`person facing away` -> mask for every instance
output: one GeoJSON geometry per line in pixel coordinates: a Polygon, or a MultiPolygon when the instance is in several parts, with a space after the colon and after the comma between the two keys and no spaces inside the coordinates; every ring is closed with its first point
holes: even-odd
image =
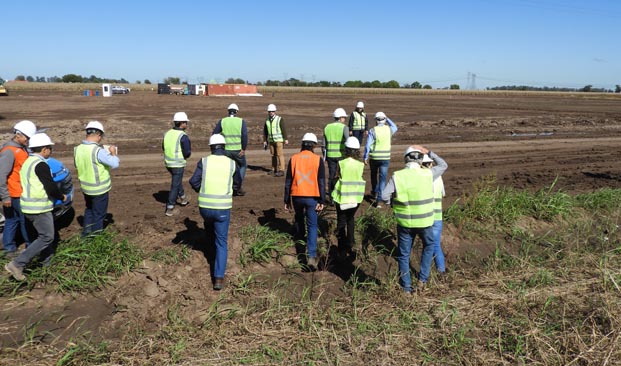
{"type": "Polygon", "coordinates": [[[184,112],[176,112],[173,117],[173,121],[174,127],[169,130],[165,133],[162,145],[164,156],[164,162],[167,169],[171,176],[171,186],[167,201],[165,213],[166,216],[172,216],[176,202],[181,206],[185,206],[189,204],[183,186],[183,179],[184,169],[187,163],[187,159],[191,156],[191,143],[186,131],[189,124],[188,115],[184,112]]]}
{"type": "Polygon", "coordinates": [[[412,287],[410,269],[410,255],[415,237],[419,236],[423,244],[419,274],[416,288],[421,292],[425,287],[429,277],[434,248],[434,236],[432,226],[434,222],[434,202],[433,183],[434,177],[441,176],[448,166],[441,158],[431,151],[419,145],[412,145],[405,151],[404,160],[406,165],[404,169],[395,172],[382,193],[382,200],[388,202],[392,199],[392,205],[397,224],[398,246],[398,254],[396,258],[398,263],[400,276],[400,284],[406,293],[412,293],[412,287]],[[438,164],[430,169],[422,168],[422,160],[425,153],[438,164]]]}
{"type": "Polygon", "coordinates": [[[284,197],[284,207],[287,212],[293,207],[295,214],[296,238],[303,238],[307,230],[307,265],[310,270],[316,270],[318,265],[317,250],[318,222],[318,213],[324,209],[325,187],[325,170],[322,159],[319,155],[314,154],[314,149],[318,141],[316,135],[307,132],[302,139],[301,151],[293,155],[289,161],[285,178],[284,197]]]}
{"type": "Polygon", "coordinates": [[[324,129],[324,157],[328,164],[329,177],[328,178],[328,187],[327,192],[329,196],[332,190],[333,190],[335,182],[336,169],[339,161],[342,159],[345,147],[345,142],[349,135],[349,129],[345,123],[347,115],[343,108],[337,108],[333,114],[334,121],[328,124],[324,129]]]}
{"type": "Polygon", "coordinates": [[[368,119],[365,111],[364,110],[364,102],[358,101],[354,110],[351,114],[349,120],[348,126],[350,131],[350,136],[356,137],[362,146],[363,138],[368,135],[368,119]]]}
{"type": "Polygon", "coordinates": [[[264,148],[265,150],[269,145],[270,153],[272,156],[272,170],[267,174],[272,174],[276,177],[280,177],[284,175],[285,165],[283,149],[284,145],[288,145],[288,141],[284,123],[282,117],[276,114],[277,109],[274,104],[269,104],[267,108],[268,116],[265,122],[263,134],[264,148]]]}
{"type": "Polygon", "coordinates": [[[46,161],[51,156],[53,143],[47,134],[41,133],[31,136],[29,143],[29,147],[32,153],[25,161],[20,172],[20,183],[22,187],[22,193],[20,199],[21,209],[29,225],[33,227],[37,234],[36,238],[27,248],[11,261],[5,265],[5,270],[13,276],[17,281],[23,281],[27,278],[23,273],[24,268],[36,257],[40,257],[43,265],[48,265],[55,251],[56,237],[53,214],[54,201],[58,200],[65,201],[67,197],[61,193],[58,186],[53,180],[50,168],[46,161]]]}
{"type": "Polygon", "coordinates": [[[105,148],[101,144],[105,131],[103,125],[97,121],[90,121],[85,128],[86,137],[81,144],[74,148],[74,163],[78,173],[78,177],[85,201],[85,207],[82,236],[84,237],[103,230],[109,202],[109,192],[111,189],[111,177],[110,170],[118,168],[120,161],[117,155],[118,148],[114,145],[105,148]]]}
{"type": "Polygon", "coordinates": [[[336,175],[338,179],[332,192],[332,199],[335,204],[337,213],[337,232],[339,259],[345,259],[350,257],[353,253],[353,248],[355,244],[355,214],[364,197],[365,186],[366,182],[363,179],[364,164],[360,160],[360,145],[359,141],[356,137],[350,136],[345,143],[345,158],[339,161],[336,175]]]}
{"type": "Polygon", "coordinates": [[[371,196],[375,201],[374,205],[379,208],[381,205],[378,201],[381,199],[383,190],[387,180],[391,151],[391,142],[392,136],[396,133],[398,129],[395,123],[382,112],[377,112],[375,118],[377,125],[370,130],[368,135],[364,153],[364,159],[365,165],[370,165],[371,187],[371,196]]]}
{"type": "Polygon", "coordinates": [[[222,134],[213,134],[209,140],[211,155],[202,158],[198,163],[189,183],[198,194],[198,201],[199,211],[204,221],[205,230],[210,238],[215,236],[215,260],[212,267],[213,289],[218,291],[223,288],[228,254],[228,232],[230,221],[230,213],[233,201],[233,183],[236,167],[236,163],[228,157],[225,151],[226,141],[222,134]]]}
{"type": "Polygon", "coordinates": [[[227,155],[235,160],[239,170],[238,174],[241,176],[237,179],[233,188],[235,196],[244,196],[245,192],[242,188],[243,181],[245,177],[247,166],[245,151],[247,148],[248,141],[247,124],[245,120],[237,116],[239,109],[238,105],[233,103],[228,106],[228,117],[223,118],[217,122],[212,134],[222,134],[226,141],[226,147],[227,155]]]}
{"type": "Polygon", "coordinates": [[[19,230],[27,248],[30,243],[26,227],[26,222],[21,210],[20,199],[22,192],[20,173],[22,167],[28,156],[27,147],[30,139],[36,132],[36,127],[34,123],[28,120],[18,122],[14,125],[12,138],[0,147],[0,196],[2,200],[3,212],[5,219],[5,223],[2,236],[3,249],[7,257],[14,257],[17,251],[17,242],[16,238],[19,230]]]}

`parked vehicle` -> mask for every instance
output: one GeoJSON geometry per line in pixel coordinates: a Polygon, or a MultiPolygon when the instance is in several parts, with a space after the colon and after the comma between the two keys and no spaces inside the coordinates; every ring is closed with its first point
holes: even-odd
{"type": "Polygon", "coordinates": [[[131,91],[130,88],[129,88],[122,86],[112,86],[112,88],[111,89],[113,94],[127,94],[131,91]]]}
{"type": "Polygon", "coordinates": [[[8,92],[4,85],[0,84],[0,95],[3,95],[8,96],[8,92]]]}

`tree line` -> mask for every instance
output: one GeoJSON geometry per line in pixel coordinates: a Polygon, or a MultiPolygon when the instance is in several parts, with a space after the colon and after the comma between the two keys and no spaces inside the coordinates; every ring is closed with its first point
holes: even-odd
{"type": "Polygon", "coordinates": [[[581,88],[554,87],[546,87],[548,86],[540,87],[529,86],[519,85],[512,85],[510,86],[499,86],[487,88],[487,90],[505,90],[528,91],[542,91],[565,92],[586,92],[621,93],[621,85],[616,85],[614,91],[612,89],[600,88],[594,88],[593,85],[587,85],[581,88]]]}
{"type": "MultiPolygon", "coordinates": [[[[123,78],[118,79],[110,78],[103,78],[92,75],[88,77],[75,74],[66,74],[61,77],[55,76],[49,77],[39,76],[35,76],[27,75],[29,76],[19,75],[15,77],[15,81],[20,81],[48,83],[57,83],[61,82],[70,83],[122,83],[126,84],[131,83],[123,78]]],[[[143,84],[151,84],[151,80],[145,79],[143,84]]],[[[134,83],[139,84],[143,83],[143,81],[138,80],[134,83]]],[[[6,81],[1,78],[0,77],[0,82],[6,81]]]]}

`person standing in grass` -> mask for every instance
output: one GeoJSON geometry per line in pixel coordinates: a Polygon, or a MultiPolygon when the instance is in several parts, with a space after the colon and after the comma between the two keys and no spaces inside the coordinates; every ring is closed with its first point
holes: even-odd
{"type": "Polygon", "coordinates": [[[441,176],[448,166],[439,156],[420,145],[412,145],[405,151],[404,158],[406,165],[404,169],[395,172],[383,191],[381,199],[385,202],[392,200],[392,205],[397,224],[398,246],[398,254],[396,258],[398,263],[400,275],[400,284],[406,293],[412,293],[412,287],[410,269],[410,255],[415,238],[419,235],[423,244],[420,267],[417,285],[417,290],[422,291],[425,287],[429,277],[431,264],[433,257],[435,240],[433,228],[434,220],[434,189],[433,184],[434,178],[441,176]],[[423,154],[427,154],[437,165],[430,169],[422,168],[423,154]]]}
{"type": "Polygon", "coordinates": [[[23,281],[27,278],[23,273],[24,268],[38,255],[41,259],[43,264],[47,265],[55,251],[55,230],[53,214],[54,200],[66,201],[66,196],[62,194],[58,186],[53,180],[50,168],[46,160],[51,156],[53,143],[47,134],[40,133],[32,136],[29,142],[29,147],[32,153],[25,161],[20,172],[20,178],[22,189],[22,194],[20,198],[21,209],[29,225],[33,226],[37,234],[36,239],[21,253],[14,259],[5,265],[5,270],[13,276],[17,281],[23,281]]]}
{"type": "Polygon", "coordinates": [[[335,176],[338,163],[343,157],[343,155],[345,148],[344,144],[349,135],[349,128],[345,123],[347,115],[343,108],[337,108],[333,113],[334,121],[328,124],[324,129],[324,156],[326,161],[327,161],[329,173],[328,182],[328,198],[336,182],[335,176]]]}
{"type": "Polygon", "coordinates": [[[86,204],[84,215],[82,236],[84,237],[104,229],[104,221],[107,211],[109,200],[109,192],[111,189],[111,178],[110,169],[114,169],[118,168],[120,161],[117,155],[117,146],[111,145],[106,148],[100,144],[104,136],[104,127],[99,121],[90,121],[85,128],[86,133],[86,137],[81,144],[74,148],[74,162],[86,204]]]}
{"type": "Polygon", "coordinates": [[[20,197],[22,193],[20,178],[21,167],[28,157],[27,147],[30,139],[36,132],[36,127],[34,123],[27,120],[16,123],[13,129],[13,138],[0,147],[0,193],[5,221],[2,237],[3,248],[6,256],[11,257],[15,256],[17,249],[16,237],[19,229],[27,247],[29,244],[29,238],[26,230],[25,219],[21,211],[20,202],[20,197]]]}
{"type": "Polygon", "coordinates": [[[375,117],[377,125],[370,130],[368,135],[364,153],[364,163],[370,165],[371,185],[372,190],[371,195],[374,200],[374,205],[379,208],[381,206],[379,202],[382,196],[382,192],[387,180],[391,151],[391,142],[392,136],[396,133],[398,129],[395,123],[388,118],[383,112],[376,112],[375,117]]]}
{"type": "Polygon", "coordinates": [[[316,135],[312,133],[306,133],[302,139],[301,151],[293,155],[289,161],[285,178],[284,199],[284,209],[289,212],[292,206],[295,212],[296,238],[302,238],[307,230],[307,264],[310,270],[318,269],[317,247],[318,227],[318,213],[324,209],[325,186],[325,169],[321,157],[317,155],[313,151],[318,141],[316,135]]]}
{"type": "Polygon", "coordinates": [[[189,122],[188,115],[184,112],[176,112],[173,117],[174,127],[165,133],[162,145],[165,165],[171,176],[171,186],[168,197],[165,213],[166,216],[172,216],[175,205],[178,202],[180,206],[185,206],[189,204],[183,186],[183,179],[184,169],[187,163],[187,159],[191,156],[191,142],[186,132],[189,122]]]}
{"type": "Polygon", "coordinates": [[[362,145],[364,137],[368,136],[368,119],[365,111],[364,110],[364,104],[362,101],[358,101],[355,110],[351,113],[348,126],[350,131],[350,135],[358,139],[360,145],[362,145]]]}
{"type": "Polygon", "coordinates": [[[233,202],[233,182],[236,169],[236,162],[228,157],[225,148],[226,142],[224,136],[220,134],[213,134],[209,140],[211,155],[203,158],[198,162],[194,173],[189,182],[192,188],[199,194],[198,199],[199,211],[204,221],[205,229],[209,236],[213,232],[215,236],[215,261],[212,267],[213,289],[217,291],[223,289],[228,252],[228,232],[230,221],[230,213],[233,202]]]}
{"type": "Polygon", "coordinates": [[[264,139],[264,150],[269,146],[270,152],[272,156],[272,171],[267,174],[272,174],[276,177],[282,177],[284,174],[285,165],[283,149],[284,145],[288,145],[288,141],[284,124],[282,119],[279,115],[275,115],[277,110],[275,104],[269,104],[267,108],[268,116],[265,122],[263,135],[264,139]]]}
{"type": "MultiPolygon", "coordinates": [[[[441,243],[441,236],[443,228],[443,218],[442,201],[445,196],[445,190],[442,175],[434,176],[433,184],[434,190],[434,222],[432,226],[434,237],[433,256],[437,271],[443,276],[446,272],[446,267],[445,258],[441,243]]],[[[433,167],[434,161],[426,154],[424,154],[422,163],[424,167],[430,169],[433,167]]]]}
{"type": "Polygon", "coordinates": [[[333,202],[335,202],[337,215],[337,225],[336,230],[337,234],[339,258],[344,259],[350,257],[353,253],[353,247],[355,243],[355,222],[354,218],[358,207],[364,198],[365,184],[363,177],[364,165],[360,160],[360,145],[359,141],[356,137],[352,136],[345,141],[345,158],[339,161],[336,174],[337,180],[332,195],[333,202]]]}

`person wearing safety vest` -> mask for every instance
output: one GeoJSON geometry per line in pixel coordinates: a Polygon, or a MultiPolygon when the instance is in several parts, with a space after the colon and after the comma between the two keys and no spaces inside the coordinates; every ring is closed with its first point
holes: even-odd
{"type": "Polygon", "coordinates": [[[22,191],[20,179],[20,171],[28,156],[27,148],[29,140],[36,132],[36,127],[34,123],[27,120],[16,123],[13,129],[14,134],[12,138],[0,147],[0,198],[2,199],[3,213],[5,218],[5,222],[2,237],[3,248],[6,257],[12,257],[16,254],[17,248],[16,236],[19,229],[26,247],[30,244],[26,228],[25,219],[21,211],[20,198],[22,191]]]}
{"type": "Polygon", "coordinates": [[[391,141],[392,137],[398,130],[396,124],[391,120],[382,112],[376,112],[375,117],[377,125],[370,130],[368,135],[364,153],[364,159],[365,165],[370,165],[371,185],[371,196],[374,201],[374,206],[380,208],[382,204],[378,203],[382,196],[382,192],[386,183],[390,161],[391,147],[391,141]]]}
{"type": "Polygon", "coordinates": [[[118,148],[114,145],[100,145],[105,133],[103,125],[97,121],[90,121],[85,128],[86,133],[86,137],[81,144],[74,148],[74,163],[77,170],[78,177],[85,201],[85,210],[83,218],[83,226],[82,237],[86,236],[104,229],[104,222],[107,212],[109,200],[109,192],[111,189],[111,178],[110,169],[114,169],[118,168],[120,161],[117,155],[118,148]]]}
{"type": "Polygon", "coordinates": [[[269,104],[267,108],[268,116],[265,122],[263,134],[264,140],[263,145],[265,151],[269,145],[269,147],[272,158],[272,170],[267,174],[272,174],[276,177],[280,177],[284,175],[285,163],[283,149],[283,144],[288,146],[288,141],[284,124],[281,116],[276,115],[277,107],[273,104],[269,104]]]}
{"type": "MultiPolygon", "coordinates": [[[[434,247],[433,256],[437,271],[442,275],[446,274],[446,267],[445,258],[441,244],[441,237],[443,226],[443,220],[442,201],[445,196],[445,190],[442,176],[434,177],[434,222],[432,226],[434,237],[434,247]]],[[[427,154],[424,154],[422,163],[424,168],[433,168],[434,160],[430,158],[427,154]]]]}
{"type": "Polygon", "coordinates": [[[346,140],[345,147],[345,158],[339,161],[336,175],[338,179],[332,192],[332,199],[336,206],[337,216],[337,225],[336,229],[338,242],[339,258],[344,259],[350,257],[353,253],[353,247],[355,243],[355,214],[364,197],[365,185],[363,178],[364,165],[360,160],[360,145],[359,140],[355,137],[351,136],[346,140]]]}
{"type": "Polygon", "coordinates": [[[366,113],[364,110],[364,104],[362,101],[358,101],[355,110],[351,113],[348,126],[350,131],[350,135],[357,138],[360,144],[362,145],[364,137],[368,136],[368,119],[366,113]]]}
{"type": "Polygon", "coordinates": [[[331,190],[332,191],[336,182],[335,176],[338,163],[343,157],[345,147],[344,143],[349,136],[349,128],[345,123],[347,115],[343,108],[337,108],[333,114],[334,122],[329,123],[324,129],[324,157],[327,162],[329,172],[327,193],[329,199],[331,190]]]}
{"type": "Polygon", "coordinates": [[[239,108],[235,103],[228,105],[228,112],[229,116],[219,120],[213,130],[213,134],[222,134],[226,141],[226,149],[227,155],[235,161],[238,167],[237,173],[240,177],[235,180],[233,189],[234,191],[234,196],[244,196],[245,192],[242,188],[242,184],[246,174],[247,166],[245,151],[247,148],[248,141],[247,124],[245,120],[237,116],[239,108]]]}
{"type": "Polygon", "coordinates": [[[53,214],[54,200],[66,201],[66,196],[61,193],[57,185],[53,180],[50,168],[46,161],[51,156],[53,143],[47,134],[40,133],[32,135],[29,141],[29,147],[32,153],[24,162],[20,171],[20,183],[22,187],[22,193],[20,199],[21,209],[29,226],[32,225],[37,234],[36,238],[27,248],[11,261],[5,265],[5,270],[13,276],[17,281],[24,281],[27,277],[22,273],[24,269],[35,257],[39,256],[44,266],[48,264],[55,251],[55,241],[56,235],[53,214]]]}
{"type": "Polygon", "coordinates": [[[313,153],[318,141],[316,135],[312,133],[306,133],[302,139],[301,151],[293,155],[289,161],[285,178],[284,197],[284,208],[288,213],[293,206],[295,212],[296,238],[302,239],[307,230],[307,265],[309,270],[313,271],[318,268],[317,247],[318,225],[318,213],[324,209],[325,189],[325,170],[323,162],[320,156],[313,153]]]}
{"type": "Polygon", "coordinates": [[[412,284],[410,270],[410,254],[416,235],[422,239],[423,247],[420,264],[420,270],[417,283],[417,290],[422,291],[425,287],[429,277],[435,242],[433,228],[434,218],[435,200],[433,183],[434,179],[442,175],[448,166],[444,160],[434,153],[419,145],[412,145],[406,150],[404,157],[406,168],[395,172],[382,193],[382,200],[388,202],[392,199],[392,205],[397,224],[398,246],[398,254],[396,258],[398,263],[400,275],[400,284],[406,293],[412,293],[412,284]],[[430,169],[422,168],[422,162],[425,153],[437,164],[430,169]]]}
{"type": "Polygon", "coordinates": [[[171,187],[168,196],[165,213],[166,216],[172,216],[176,202],[181,206],[186,206],[189,202],[185,194],[182,181],[185,167],[188,159],[191,155],[191,142],[186,132],[189,122],[188,115],[184,112],[176,112],[173,117],[174,127],[169,130],[165,133],[162,145],[164,156],[164,162],[167,169],[171,175],[171,187]]]}
{"type": "Polygon", "coordinates": [[[198,194],[198,201],[199,211],[203,219],[208,239],[208,246],[215,242],[215,259],[212,266],[213,289],[218,291],[223,288],[228,252],[228,232],[230,220],[230,213],[233,202],[233,179],[236,169],[236,162],[228,157],[225,151],[226,140],[222,134],[213,134],[209,140],[211,155],[203,158],[198,162],[194,173],[188,182],[198,194]]]}

